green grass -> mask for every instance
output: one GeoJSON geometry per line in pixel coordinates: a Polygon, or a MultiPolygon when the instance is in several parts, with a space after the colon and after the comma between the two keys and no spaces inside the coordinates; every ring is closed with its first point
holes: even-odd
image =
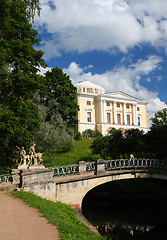
{"type": "Polygon", "coordinates": [[[99,236],[94,233],[86,226],[76,218],[76,214],[77,212],[68,205],[57,202],[53,202],[48,200],[43,199],[30,193],[20,192],[15,191],[17,192],[12,192],[12,194],[16,197],[20,198],[30,206],[37,209],[42,215],[44,217],[53,225],[58,227],[59,235],[60,239],[63,240],[102,240],[106,239],[106,238],[99,236]]]}
{"type": "Polygon", "coordinates": [[[43,156],[44,161],[44,165],[47,167],[59,166],[63,165],[74,164],[78,163],[80,161],[92,161],[97,159],[101,157],[97,155],[94,155],[94,156],[88,151],[90,148],[91,144],[93,140],[91,139],[84,139],[82,140],[77,140],[76,139],[74,148],[73,148],[69,151],[65,153],[55,153],[54,151],[46,152],[43,156]]]}

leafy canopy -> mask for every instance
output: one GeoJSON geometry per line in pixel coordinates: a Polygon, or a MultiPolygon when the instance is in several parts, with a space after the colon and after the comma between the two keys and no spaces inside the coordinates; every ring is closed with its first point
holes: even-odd
{"type": "Polygon", "coordinates": [[[9,162],[15,157],[16,146],[27,146],[33,139],[33,129],[39,127],[39,121],[38,108],[33,104],[32,99],[35,92],[40,88],[41,84],[40,80],[37,74],[38,68],[41,66],[45,66],[44,60],[42,58],[43,52],[35,50],[33,46],[39,44],[39,40],[36,39],[37,31],[32,28],[32,24],[30,22],[30,18],[33,17],[34,11],[39,8],[39,0],[4,0],[0,2],[0,58],[0,132],[0,164],[9,165],[9,162]]]}
{"type": "Polygon", "coordinates": [[[56,67],[51,70],[52,71],[47,71],[45,75],[45,87],[44,92],[41,92],[41,96],[43,95],[43,101],[45,105],[47,105],[49,100],[50,101],[55,101],[56,99],[56,103],[54,106],[54,111],[60,113],[62,117],[63,121],[65,121],[69,127],[75,127],[78,122],[78,120],[77,116],[79,108],[77,102],[77,93],[76,88],[72,83],[69,76],[60,69],[56,67]]]}
{"type": "Polygon", "coordinates": [[[151,118],[152,122],[152,128],[162,126],[167,125],[167,108],[166,108],[162,109],[163,110],[157,112],[156,114],[155,112],[155,116],[151,118]]]}

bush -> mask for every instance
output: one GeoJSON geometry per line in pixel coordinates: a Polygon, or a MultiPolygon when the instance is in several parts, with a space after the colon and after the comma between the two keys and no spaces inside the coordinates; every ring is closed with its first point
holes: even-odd
{"type": "Polygon", "coordinates": [[[82,136],[84,139],[89,138],[94,138],[102,136],[102,135],[98,130],[94,130],[96,131],[90,129],[86,129],[86,130],[82,132],[82,136]]]}
{"type": "Polygon", "coordinates": [[[77,140],[81,140],[82,138],[82,134],[80,132],[76,132],[74,135],[74,139],[77,140]]]}
{"type": "Polygon", "coordinates": [[[65,152],[69,150],[74,146],[74,144],[73,131],[70,131],[66,124],[59,113],[53,113],[49,121],[45,121],[45,107],[41,108],[43,109],[39,109],[40,111],[41,119],[40,129],[33,135],[35,135],[35,139],[37,146],[37,150],[42,152],[47,151],[53,150],[57,152],[65,152]],[[44,110],[43,113],[41,110],[44,110]]]}

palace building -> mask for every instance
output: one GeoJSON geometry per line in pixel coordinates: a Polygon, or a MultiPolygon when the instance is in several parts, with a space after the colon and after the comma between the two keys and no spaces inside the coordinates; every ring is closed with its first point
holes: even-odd
{"type": "Polygon", "coordinates": [[[129,95],[125,93],[121,92],[117,92],[105,93],[105,89],[100,86],[94,84],[89,81],[82,81],[75,85],[77,89],[77,96],[78,104],[80,109],[78,113],[78,131],[82,133],[84,130],[89,129],[96,130],[100,131],[103,135],[107,135],[112,128],[125,130],[134,128],[137,129],[142,130],[146,133],[148,131],[147,118],[147,103],[129,95]]]}

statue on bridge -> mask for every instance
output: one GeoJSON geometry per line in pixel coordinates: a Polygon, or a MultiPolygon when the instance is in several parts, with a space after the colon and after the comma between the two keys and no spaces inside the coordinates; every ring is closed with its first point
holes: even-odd
{"type": "Polygon", "coordinates": [[[34,144],[30,147],[29,151],[29,155],[26,155],[26,152],[23,146],[22,148],[17,147],[20,151],[19,158],[19,162],[18,169],[26,169],[44,167],[43,165],[43,161],[42,157],[43,153],[37,153],[35,152],[35,148],[36,144],[34,144]]]}

